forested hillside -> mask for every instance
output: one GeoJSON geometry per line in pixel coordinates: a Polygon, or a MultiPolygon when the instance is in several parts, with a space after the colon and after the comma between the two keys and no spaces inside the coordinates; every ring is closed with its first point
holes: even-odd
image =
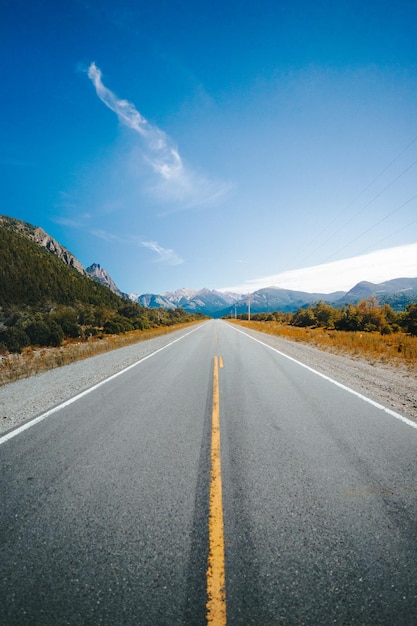
{"type": "Polygon", "coordinates": [[[12,224],[0,225],[0,351],[18,351],[29,345],[58,346],[67,338],[87,339],[102,334],[113,334],[190,321],[204,316],[185,313],[182,309],[168,310],[148,310],[115,294],[111,290],[66,264],[56,256],[14,228],[12,224]]]}
{"type": "Polygon", "coordinates": [[[84,304],[116,306],[120,303],[120,299],[108,289],[75,270],[67,266],[49,251],[34,242],[15,232],[0,227],[0,306],[7,307],[11,305],[41,307],[48,302],[63,305],[84,304]]]}

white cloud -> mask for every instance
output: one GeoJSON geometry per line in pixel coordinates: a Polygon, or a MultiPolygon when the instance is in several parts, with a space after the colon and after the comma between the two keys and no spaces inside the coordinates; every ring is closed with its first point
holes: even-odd
{"type": "Polygon", "coordinates": [[[140,135],[142,139],[142,147],[145,160],[159,179],[158,184],[151,189],[159,199],[165,201],[174,201],[182,204],[181,208],[191,208],[189,207],[215,203],[231,190],[232,186],[228,183],[211,181],[204,176],[197,174],[184,164],[177,147],[167,134],[156,126],[148,122],[137,110],[133,104],[126,100],[120,99],[102,83],[102,72],[93,62],[88,69],[88,75],[94,86],[98,96],[106,106],[116,113],[120,122],[140,135]]]}
{"type": "Polygon", "coordinates": [[[239,293],[245,293],[252,292],[265,287],[276,286],[286,289],[320,293],[329,293],[340,290],[345,291],[349,290],[357,283],[364,280],[375,283],[401,277],[417,277],[417,243],[393,248],[385,249],[354,257],[325,264],[283,272],[256,279],[251,279],[239,285],[220,289],[220,291],[233,291],[239,293]]]}
{"type": "Polygon", "coordinates": [[[164,248],[156,242],[152,241],[140,241],[141,245],[153,251],[158,255],[157,262],[165,263],[173,266],[182,264],[184,261],[171,249],[164,248]]]}

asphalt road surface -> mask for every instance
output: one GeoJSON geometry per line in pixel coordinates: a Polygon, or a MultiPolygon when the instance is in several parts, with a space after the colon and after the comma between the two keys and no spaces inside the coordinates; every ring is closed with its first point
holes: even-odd
{"type": "Polygon", "coordinates": [[[266,626],[298,624],[417,625],[417,429],[221,321],[211,321],[194,328],[191,333],[9,439],[0,439],[0,623],[24,625],[125,625],[233,624],[266,626]]]}

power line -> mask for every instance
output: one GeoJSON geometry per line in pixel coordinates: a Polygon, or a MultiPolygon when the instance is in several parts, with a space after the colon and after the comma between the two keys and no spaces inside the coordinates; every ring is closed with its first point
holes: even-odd
{"type": "Polygon", "coordinates": [[[337,251],[330,255],[321,262],[325,263],[339,253],[347,248],[353,243],[354,243],[387,219],[393,215],[397,212],[402,208],[417,198],[417,194],[416,194],[398,207],[387,214],[382,218],[373,224],[360,234],[354,238],[337,251]]]}
{"type": "MultiPolygon", "coordinates": [[[[323,247],[327,243],[338,233],[349,224],[361,213],[392,186],[417,163],[417,158],[408,166],[395,178],[379,192],[374,196],[363,206],[339,227],[334,231],[320,244],[306,255],[305,255],[300,259],[299,263],[301,263],[323,247]]],[[[417,140],[417,135],[369,182],[360,192],[357,196],[346,205],[342,211],[343,213],[356,203],[359,198],[370,188],[417,140]]],[[[338,215],[312,240],[311,244],[327,231],[331,225],[338,221],[340,215],[338,215]]]]}
{"type": "Polygon", "coordinates": [[[373,246],[368,247],[364,252],[366,252],[372,248],[376,246],[378,246],[383,242],[399,233],[413,225],[417,223],[417,219],[416,219],[412,221],[386,236],[374,243],[373,246]]]}
{"type": "MultiPolygon", "coordinates": [[[[393,180],[372,198],[346,221],[335,231],[323,242],[319,246],[313,250],[311,254],[315,252],[321,248],[333,238],[337,234],[353,221],[367,208],[377,199],[391,187],[405,174],[413,167],[417,164],[417,158],[404,170],[393,180]]],[[[379,224],[379,221],[375,226],[379,224]]]]}

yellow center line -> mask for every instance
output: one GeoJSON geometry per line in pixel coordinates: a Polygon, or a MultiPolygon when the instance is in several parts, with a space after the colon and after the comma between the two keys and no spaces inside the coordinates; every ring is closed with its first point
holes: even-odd
{"type": "MultiPolygon", "coordinates": [[[[219,396],[219,358],[214,356],[213,382],[212,421],[211,468],[209,506],[209,549],[207,575],[207,624],[214,626],[226,626],[225,563],[224,552],[224,538],[222,492],[220,442],[220,419],[219,396]]],[[[220,356],[221,362],[223,368],[223,361],[220,356]]]]}

